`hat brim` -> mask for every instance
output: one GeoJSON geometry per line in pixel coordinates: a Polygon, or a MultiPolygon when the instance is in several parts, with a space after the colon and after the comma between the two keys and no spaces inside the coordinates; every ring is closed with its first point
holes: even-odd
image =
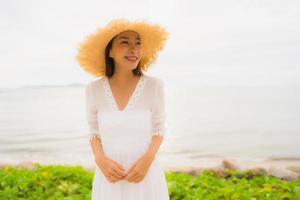
{"type": "Polygon", "coordinates": [[[147,70],[152,63],[156,61],[158,51],[162,50],[167,39],[169,34],[162,26],[155,24],[151,24],[145,20],[141,21],[134,21],[132,22],[126,19],[119,18],[112,21],[103,28],[98,28],[95,33],[88,35],[84,41],[80,44],[76,58],[82,68],[89,73],[96,77],[100,77],[105,75],[105,49],[110,40],[115,36],[120,33],[127,30],[131,30],[136,32],[139,34],[141,41],[141,54],[140,67],[143,72],[147,70]]]}

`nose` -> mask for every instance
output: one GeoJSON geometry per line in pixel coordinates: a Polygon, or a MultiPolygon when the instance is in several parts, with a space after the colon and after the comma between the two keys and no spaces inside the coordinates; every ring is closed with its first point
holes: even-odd
{"type": "Polygon", "coordinates": [[[131,45],[130,45],[129,49],[130,53],[134,53],[134,54],[139,50],[137,46],[138,45],[133,45],[135,44],[131,45]]]}

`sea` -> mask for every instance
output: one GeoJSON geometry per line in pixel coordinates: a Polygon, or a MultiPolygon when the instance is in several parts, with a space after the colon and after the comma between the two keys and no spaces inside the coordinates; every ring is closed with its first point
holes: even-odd
{"type": "MultiPolygon", "coordinates": [[[[179,87],[166,84],[166,122],[167,132],[158,152],[159,158],[165,165],[174,166],[179,164],[188,166],[197,163],[198,160],[228,157],[236,157],[249,160],[300,160],[300,85],[272,86],[227,86],[209,85],[185,86],[179,87]]],[[[88,129],[85,114],[84,84],[69,84],[71,85],[48,86],[33,86],[4,89],[0,89],[0,163],[16,163],[29,161],[42,163],[77,164],[89,166],[94,165],[94,160],[88,137],[88,129]]]]}

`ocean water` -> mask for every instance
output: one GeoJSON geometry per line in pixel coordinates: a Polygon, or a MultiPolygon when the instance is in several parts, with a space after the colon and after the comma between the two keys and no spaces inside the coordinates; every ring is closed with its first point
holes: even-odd
{"type": "MultiPolygon", "coordinates": [[[[188,165],[188,161],[194,161],[205,158],[215,158],[227,156],[238,157],[248,159],[300,159],[300,86],[195,86],[173,87],[168,83],[166,90],[167,127],[168,131],[159,151],[161,159],[173,165],[182,160],[188,165]]],[[[70,85],[66,86],[52,86],[28,87],[0,90],[0,163],[15,163],[23,161],[37,161],[45,163],[59,163],[92,165],[93,158],[87,134],[87,122],[85,121],[84,86],[80,85],[70,85]]]]}

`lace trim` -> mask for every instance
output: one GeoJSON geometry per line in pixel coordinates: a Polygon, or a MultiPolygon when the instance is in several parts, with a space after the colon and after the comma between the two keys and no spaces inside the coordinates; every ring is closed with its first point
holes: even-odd
{"type": "Polygon", "coordinates": [[[163,137],[164,135],[164,133],[160,131],[156,131],[152,133],[152,135],[161,136],[163,137]]]}
{"type": "Polygon", "coordinates": [[[102,139],[101,135],[97,134],[89,134],[90,141],[91,140],[93,140],[95,138],[102,139]]]}
{"type": "Polygon", "coordinates": [[[103,79],[103,84],[102,84],[104,89],[105,95],[109,103],[112,108],[115,108],[114,101],[114,99],[111,92],[110,91],[110,87],[109,89],[110,85],[109,87],[108,82],[106,75],[103,79]]]}
{"type": "Polygon", "coordinates": [[[145,75],[142,75],[139,80],[137,84],[135,89],[134,89],[133,93],[129,99],[129,100],[127,103],[127,104],[123,110],[119,110],[119,109],[116,102],[114,98],[108,81],[108,77],[105,76],[103,79],[103,84],[105,95],[110,105],[113,109],[117,111],[122,112],[129,110],[133,108],[142,92],[147,79],[145,75]]]}

